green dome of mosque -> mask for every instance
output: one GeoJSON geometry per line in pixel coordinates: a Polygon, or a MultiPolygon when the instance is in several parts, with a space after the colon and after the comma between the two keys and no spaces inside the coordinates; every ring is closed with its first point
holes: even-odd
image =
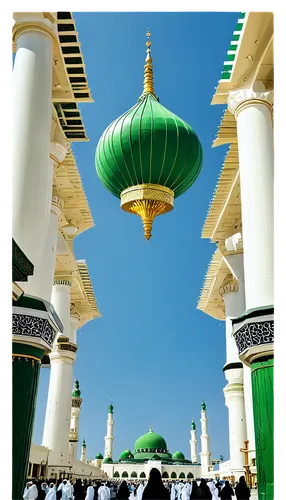
{"type": "Polygon", "coordinates": [[[179,451],[176,451],[172,456],[173,459],[176,460],[185,460],[185,457],[183,453],[179,451]]]}
{"type": "Polygon", "coordinates": [[[196,425],[194,419],[192,419],[191,428],[192,430],[196,430],[196,425]]]}
{"type": "Polygon", "coordinates": [[[104,463],[113,463],[113,461],[111,457],[108,457],[104,459],[103,462],[104,463]]]}
{"type": "Polygon", "coordinates": [[[113,406],[111,403],[108,407],[108,413],[113,413],[113,406]]]}
{"type": "Polygon", "coordinates": [[[151,452],[156,452],[158,451],[167,453],[167,446],[166,442],[163,437],[158,434],[154,433],[150,426],[149,432],[143,435],[137,439],[134,445],[134,452],[136,453],[140,453],[140,451],[151,452]]]}
{"type": "Polygon", "coordinates": [[[204,401],[204,399],[201,404],[201,410],[206,411],[206,405],[204,401]]]}
{"type": "Polygon", "coordinates": [[[77,378],[75,381],[74,389],[72,393],[72,397],[75,397],[80,398],[81,392],[79,389],[79,382],[77,378]]]}
{"type": "Polygon", "coordinates": [[[120,460],[128,460],[133,457],[132,452],[130,450],[126,450],[122,452],[119,457],[120,460]]]}
{"type": "Polygon", "coordinates": [[[103,459],[103,455],[100,453],[98,453],[95,457],[96,460],[102,460],[103,459]]]}
{"type": "Polygon", "coordinates": [[[202,164],[202,149],[199,139],[190,125],[160,104],[153,87],[153,78],[152,59],[150,55],[150,33],[147,33],[148,39],[146,44],[148,48],[145,68],[144,91],[136,104],[107,127],[100,139],[96,151],[96,168],[99,178],[103,184],[112,194],[121,199],[121,208],[126,211],[141,216],[144,225],[145,237],[149,241],[154,217],[172,210],[174,199],[181,195],[190,188],[200,172],[202,164]]]}

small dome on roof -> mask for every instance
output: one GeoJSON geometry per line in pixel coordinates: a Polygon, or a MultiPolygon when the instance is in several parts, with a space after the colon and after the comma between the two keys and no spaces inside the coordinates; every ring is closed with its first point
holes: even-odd
{"type": "Polygon", "coordinates": [[[100,453],[98,453],[95,457],[95,459],[99,460],[100,458],[100,460],[103,459],[103,455],[100,453]]]}
{"type": "Polygon", "coordinates": [[[113,461],[111,457],[108,457],[104,459],[103,462],[104,463],[113,463],[113,461]]]}
{"type": "Polygon", "coordinates": [[[185,460],[185,457],[183,453],[179,451],[176,451],[172,456],[173,459],[176,460],[185,460]]]}
{"type": "Polygon", "coordinates": [[[204,399],[201,404],[201,409],[202,411],[206,411],[206,405],[204,401],[204,399]]]}
{"type": "Polygon", "coordinates": [[[132,453],[129,449],[125,450],[120,454],[119,459],[122,460],[127,460],[133,457],[132,453]]]}

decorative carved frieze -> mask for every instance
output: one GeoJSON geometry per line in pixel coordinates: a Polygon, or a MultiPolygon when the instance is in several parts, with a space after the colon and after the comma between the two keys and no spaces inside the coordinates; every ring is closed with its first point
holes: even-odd
{"type": "Polygon", "coordinates": [[[239,354],[243,353],[246,350],[258,346],[266,344],[270,344],[274,342],[274,319],[269,321],[247,323],[241,326],[234,334],[235,341],[238,348],[239,354]]]}
{"type": "Polygon", "coordinates": [[[55,335],[55,331],[47,319],[37,317],[23,314],[13,314],[12,321],[12,334],[17,335],[29,337],[31,339],[42,339],[51,349],[55,335]]]}

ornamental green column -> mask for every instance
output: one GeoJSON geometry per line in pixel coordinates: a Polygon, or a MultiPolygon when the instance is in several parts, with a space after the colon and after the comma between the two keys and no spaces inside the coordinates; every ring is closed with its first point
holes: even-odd
{"type": "Polygon", "coordinates": [[[271,355],[271,357],[260,358],[260,360],[251,362],[252,389],[253,393],[254,426],[255,428],[256,453],[257,475],[259,479],[259,498],[264,500],[270,500],[274,498],[274,449],[273,445],[274,439],[274,405],[273,382],[273,375],[274,359],[271,355]]]}
{"type": "Polygon", "coordinates": [[[247,365],[251,367],[252,387],[253,409],[255,436],[256,459],[257,473],[258,495],[259,500],[274,500],[274,442],[273,438],[274,420],[273,373],[274,359],[273,349],[274,337],[274,307],[262,307],[259,309],[249,310],[239,317],[232,321],[235,340],[238,348],[240,359],[247,365]]]}
{"type": "Polygon", "coordinates": [[[26,479],[32,435],[41,362],[44,355],[50,352],[56,331],[62,332],[62,325],[51,304],[41,299],[24,294],[17,282],[25,282],[33,274],[34,266],[16,243],[12,239],[13,303],[12,335],[13,387],[12,410],[13,419],[12,426],[13,437],[12,442],[13,449],[12,462],[12,499],[17,500],[22,498],[26,479]]]}

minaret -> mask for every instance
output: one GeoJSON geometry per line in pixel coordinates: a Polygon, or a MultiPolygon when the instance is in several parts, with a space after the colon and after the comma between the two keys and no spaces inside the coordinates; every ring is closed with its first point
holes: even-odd
{"type": "Polygon", "coordinates": [[[113,428],[114,424],[113,417],[113,406],[111,403],[108,408],[107,432],[107,436],[105,438],[105,446],[104,459],[109,458],[113,459],[112,458],[113,442],[114,439],[113,434],[113,428]]]}
{"type": "Polygon", "coordinates": [[[194,421],[194,419],[192,419],[191,428],[191,432],[190,430],[191,436],[190,444],[191,450],[191,459],[192,463],[196,463],[198,462],[197,451],[196,429],[196,425],[194,421]]]}
{"type": "Polygon", "coordinates": [[[73,459],[77,459],[77,452],[79,436],[78,437],[79,429],[79,419],[82,401],[81,394],[79,387],[79,382],[76,378],[74,389],[72,395],[71,421],[70,423],[69,446],[69,452],[73,459]]]}
{"type": "Polygon", "coordinates": [[[86,459],[86,443],[84,438],[83,441],[81,451],[81,456],[80,461],[85,463],[87,462],[86,459]]]}
{"type": "Polygon", "coordinates": [[[211,465],[212,465],[210,449],[209,438],[207,426],[206,407],[204,400],[203,399],[201,406],[201,462],[201,476],[204,477],[204,474],[208,472],[211,465]]]}

